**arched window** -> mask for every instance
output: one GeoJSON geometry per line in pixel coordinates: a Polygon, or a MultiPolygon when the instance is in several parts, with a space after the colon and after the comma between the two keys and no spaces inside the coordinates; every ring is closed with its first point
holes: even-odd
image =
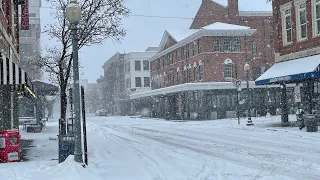
{"type": "Polygon", "coordinates": [[[224,62],[224,76],[225,80],[231,80],[233,76],[233,63],[231,59],[226,59],[224,62]]]}
{"type": "Polygon", "coordinates": [[[199,80],[202,80],[203,78],[203,72],[202,61],[199,61],[199,65],[198,69],[200,70],[198,70],[199,76],[199,80]]]}
{"type": "Polygon", "coordinates": [[[194,79],[192,80],[197,81],[197,66],[195,62],[193,68],[194,79]]]}

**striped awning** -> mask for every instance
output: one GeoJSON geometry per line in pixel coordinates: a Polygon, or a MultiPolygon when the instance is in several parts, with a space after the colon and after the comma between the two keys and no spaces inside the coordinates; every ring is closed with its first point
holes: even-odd
{"type": "Polygon", "coordinates": [[[31,96],[35,97],[35,92],[34,94],[33,86],[31,80],[26,72],[9,58],[0,53],[0,84],[1,86],[5,85],[9,85],[13,91],[22,91],[27,93],[27,95],[31,95],[31,96]]]}

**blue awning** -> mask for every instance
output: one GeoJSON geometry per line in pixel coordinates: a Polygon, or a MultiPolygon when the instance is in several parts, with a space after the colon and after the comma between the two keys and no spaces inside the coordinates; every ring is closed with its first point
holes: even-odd
{"type": "Polygon", "coordinates": [[[263,74],[255,81],[256,85],[276,84],[283,83],[288,83],[297,82],[302,80],[309,79],[320,78],[320,66],[319,68],[320,60],[320,55],[313,55],[315,56],[310,56],[292,60],[276,63],[268,70],[263,74]]]}

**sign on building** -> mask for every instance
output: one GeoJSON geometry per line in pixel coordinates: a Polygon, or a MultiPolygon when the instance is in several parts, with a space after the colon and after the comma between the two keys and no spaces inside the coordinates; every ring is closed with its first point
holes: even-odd
{"type": "Polygon", "coordinates": [[[300,86],[295,86],[294,89],[294,95],[295,101],[296,103],[301,102],[301,95],[300,90],[300,86]]]}

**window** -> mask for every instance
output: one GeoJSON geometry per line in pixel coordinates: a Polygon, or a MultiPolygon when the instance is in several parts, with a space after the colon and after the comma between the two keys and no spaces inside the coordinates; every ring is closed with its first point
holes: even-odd
{"type": "Polygon", "coordinates": [[[231,52],[231,39],[229,38],[225,38],[224,41],[224,51],[227,52],[231,52]]]}
{"type": "Polygon", "coordinates": [[[234,41],[234,51],[236,52],[240,52],[240,38],[235,38],[234,41]]]}
{"type": "Polygon", "coordinates": [[[282,31],[283,45],[287,45],[291,43],[292,43],[292,26],[291,9],[292,3],[290,2],[280,7],[282,15],[282,31]]]}
{"type": "Polygon", "coordinates": [[[164,73],[164,74],[163,78],[164,76],[163,83],[163,87],[166,87],[166,73],[164,73]]]}
{"type": "Polygon", "coordinates": [[[203,78],[203,70],[202,63],[200,63],[199,66],[199,71],[198,69],[199,76],[199,80],[202,80],[203,78]]]}
{"type": "Polygon", "coordinates": [[[251,45],[252,55],[254,55],[254,57],[257,53],[257,49],[256,42],[255,41],[251,41],[251,45]]]}
{"type": "Polygon", "coordinates": [[[183,83],[186,83],[186,67],[183,71],[183,83]]]}
{"type": "Polygon", "coordinates": [[[162,58],[162,68],[166,67],[165,66],[165,60],[166,59],[162,58]]]}
{"type": "Polygon", "coordinates": [[[306,3],[305,1],[303,2],[297,2],[295,5],[296,9],[297,29],[297,40],[300,41],[307,39],[307,22],[306,15],[307,17],[306,10],[306,3]]]}
{"type": "Polygon", "coordinates": [[[144,60],[143,63],[143,70],[149,70],[149,61],[148,60],[144,60]]]}
{"type": "Polygon", "coordinates": [[[195,65],[193,69],[194,73],[193,71],[194,77],[194,81],[197,81],[197,69],[195,65]]]}
{"type": "Polygon", "coordinates": [[[29,17],[36,17],[36,13],[29,13],[29,17]]]}
{"type": "Polygon", "coordinates": [[[30,44],[20,44],[19,47],[19,52],[23,54],[24,55],[31,55],[33,51],[32,45],[30,44]]]}
{"type": "Polygon", "coordinates": [[[189,44],[187,44],[186,47],[186,57],[189,58],[190,58],[190,53],[189,44]]]}
{"type": "Polygon", "coordinates": [[[175,50],[175,58],[177,62],[178,60],[178,50],[175,50]]]}
{"type": "Polygon", "coordinates": [[[214,51],[216,52],[220,52],[221,48],[220,39],[214,39],[214,51]]]}
{"type": "Polygon", "coordinates": [[[31,31],[32,32],[31,30],[20,30],[20,36],[23,37],[31,37],[32,35],[31,31]]]}
{"type": "Polygon", "coordinates": [[[135,70],[137,71],[141,71],[141,62],[139,61],[135,61],[135,70]]]}
{"type": "Polygon", "coordinates": [[[135,83],[136,87],[141,87],[142,86],[141,83],[141,77],[135,77],[135,83]]]}
{"type": "Polygon", "coordinates": [[[181,47],[181,60],[183,60],[185,56],[185,47],[181,47]]]}
{"type": "Polygon", "coordinates": [[[173,58],[173,52],[169,53],[169,60],[170,64],[173,64],[174,63],[173,58]]]}
{"type": "Polygon", "coordinates": [[[150,87],[150,78],[148,77],[144,77],[144,87],[150,87]]]}
{"type": "Polygon", "coordinates": [[[196,45],[194,41],[192,44],[192,56],[195,56],[196,46],[195,48],[196,45]]]}
{"type": "Polygon", "coordinates": [[[320,35],[320,0],[313,0],[312,4],[313,10],[312,18],[313,20],[313,35],[316,36],[320,35]]]}
{"type": "Polygon", "coordinates": [[[192,73],[191,65],[189,65],[188,70],[188,74],[187,81],[190,82],[191,81],[192,73]]]}
{"type": "Polygon", "coordinates": [[[181,83],[180,82],[180,74],[178,70],[177,72],[177,84],[181,83]]]}
{"type": "Polygon", "coordinates": [[[126,79],[126,89],[130,88],[131,87],[130,84],[130,79],[126,79]]]}
{"type": "Polygon", "coordinates": [[[201,52],[201,46],[200,39],[197,40],[198,54],[202,53],[201,52]]]}
{"type": "Polygon", "coordinates": [[[231,59],[226,59],[224,62],[224,76],[225,80],[231,80],[232,76],[232,63],[233,63],[231,59]]]}

